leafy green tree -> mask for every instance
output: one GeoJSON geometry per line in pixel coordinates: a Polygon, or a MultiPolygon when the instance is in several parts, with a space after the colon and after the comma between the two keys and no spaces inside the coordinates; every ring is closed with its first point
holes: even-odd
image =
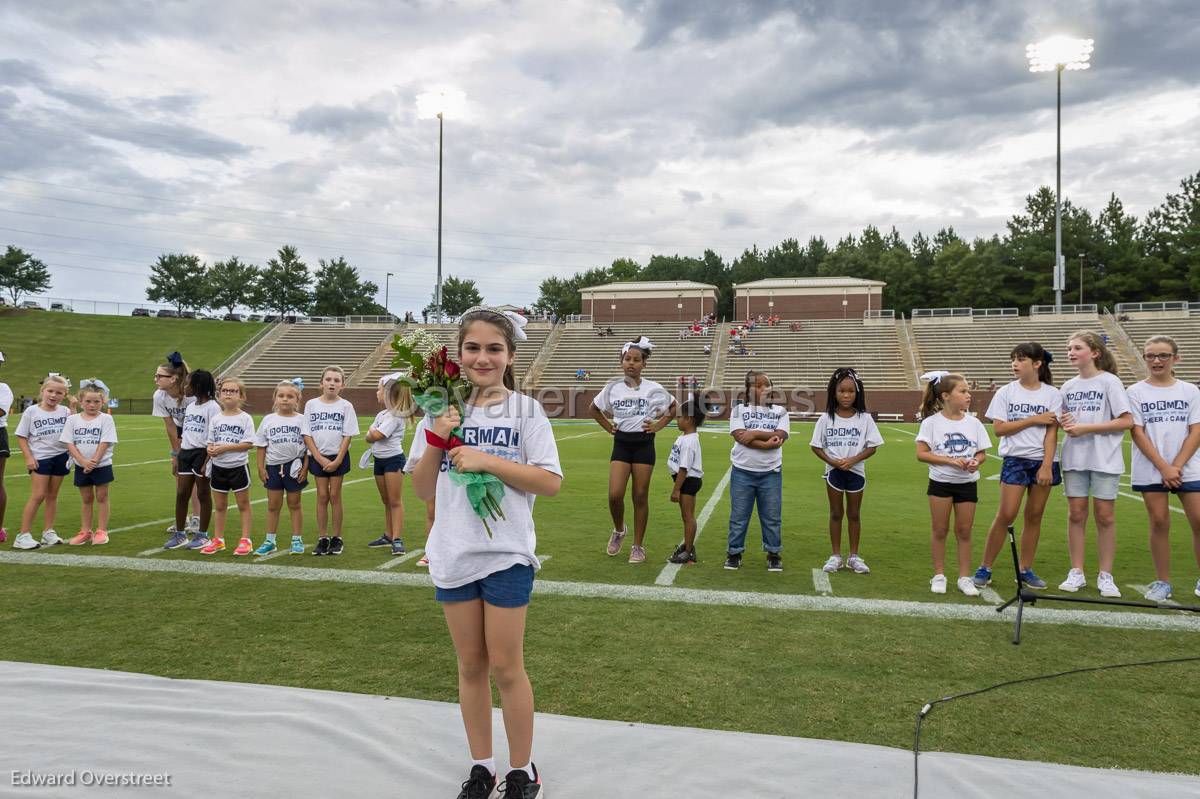
{"type": "Polygon", "coordinates": [[[1143,237],[1145,253],[1156,261],[1163,278],[1164,288],[1160,299],[1171,300],[1180,299],[1200,293],[1200,171],[1182,180],[1180,192],[1168,195],[1162,204],[1149,212],[1144,225],[1143,237]],[[1191,291],[1185,293],[1176,287],[1186,283],[1191,291]],[[1175,296],[1164,296],[1170,292],[1175,296]]]}
{"type": "Polygon", "coordinates": [[[284,245],[261,272],[255,297],[255,307],[276,311],[281,317],[296,311],[305,312],[313,299],[310,290],[311,278],[307,265],[301,260],[294,246],[284,245]]]}
{"type": "Polygon", "coordinates": [[[50,273],[44,263],[21,249],[8,245],[3,257],[0,261],[0,289],[9,293],[13,305],[17,304],[22,294],[46,291],[51,285],[50,273]]]}
{"type": "Polygon", "coordinates": [[[206,268],[198,256],[189,254],[168,253],[159,256],[155,264],[151,266],[150,283],[145,294],[149,300],[174,305],[177,312],[187,309],[200,309],[208,306],[209,291],[206,276],[206,268]]]}
{"type": "Polygon", "coordinates": [[[374,300],[380,289],[374,282],[361,280],[358,270],[340,257],[329,261],[319,260],[319,267],[315,273],[315,288],[313,294],[312,313],[324,316],[383,315],[388,313],[374,300]]]}
{"type": "Polygon", "coordinates": [[[232,256],[226,260],[215,262],[206,273],[207,287],[206,306],[213,308],[225,308],[228,314],[232,314],[236,306],[252,307],[258,291],[259,271],[255,265],[241,262],[237,256],[232,256]]]}
{"type": "MultiPolygon", "coordinates": [[[[451,318],[459,316],[471,307],[482,304],[483,300],[477,288],[474,280],[457,278],[452,276],[447,276],[442,285],[442,296],[443,314],[451,318]]],[[[425,311],[432,317],[437,311],[437,295],[435,287],[430,303],[426,306],[425,311]]]]}

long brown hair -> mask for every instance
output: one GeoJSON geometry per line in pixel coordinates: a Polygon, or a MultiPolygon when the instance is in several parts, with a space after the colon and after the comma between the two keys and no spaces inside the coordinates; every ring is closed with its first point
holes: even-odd
{"type": "Polygon", "coordinates": [[[1101,336],[1093,331],[1077,331],[1069,337],[1069,340],[1079,340],[1093,351],[1099,353],[1095,360],[1096,367],[1100,370],[1116,374],[1117,368],[1115,358],[1106,346],[1101,336]]]}
{"type": "MultiPolygon", "coordinates": [[[[178,407],[182,405],[186,395],[188,377],[190,373],[187,363],[180,357],[178,366],[173,365],[170,360],[163,361],[159,367],[170,372],[173,376],[174,391],[179,395],[174,398],[178,407]]],[[[172,353],[169,357],[174,357],[179,353],[172,353]]]]}
{"type": "Polygon", "coordinates": [[[960,374],[952,373],[943,376],[935,382],[927,382],[923,393],[922,400],[919,410],[922,419],[928,418],[942,410],[943,406],[942,395],[953,391],[959,383],[966,382],[966,378],[960,374]]]}
{"type": "MultiPolygon", "coordinates": [[[[517,349],[516,344],[517,338],[513,322],[501,312],[485,308],[478,308],[464,314],[460,323],[457,342],[459,357],[461,358],[462,347],[468,327],[472,322],[481,321],[487,323],[499,330],[504,338],[509,352],[515,355],[517,349]]],[[[516,390],[515,378],[512,363],[506,366],[503,378],[504,387],[512,391],[516,390]]]]}

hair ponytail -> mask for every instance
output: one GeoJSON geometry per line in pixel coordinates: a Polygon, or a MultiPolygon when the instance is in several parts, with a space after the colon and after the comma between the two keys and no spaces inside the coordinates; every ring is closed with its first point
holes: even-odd
{"type": "Polygon", "coordinates": [[[1027,342],[1017,345],[1010,353],[1010,359],[1025,358],[1040,363],[1037,373],[1039,381],[1047,385],[1053,385],[1051,372],[1049,364],[1053,361],[1053,355],[1036,342],[1027,342]]]}
{"type": "Polygon", "coordinates": [[[935,380],[926,382],[919,411],[921,418],[926,419],[942,410],[943,406],[942,395],[953,391],[959,383],[966,381],[964,376],[960,374],[948,373],[941,376],[935,380]]]}

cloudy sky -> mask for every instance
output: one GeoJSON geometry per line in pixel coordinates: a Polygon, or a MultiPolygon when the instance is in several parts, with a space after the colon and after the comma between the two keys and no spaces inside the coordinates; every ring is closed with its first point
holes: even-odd
{"type": "Polygon", "coordinates": [[[1113,191],[1140,217],[1200,166],[1200,7],[1194,0],[1039,2],[620,0],[333,2],[79,0],[48,3],[0,0],[0,241],[30,249],[52,267],[55,295],[136,302],[144,297],[148,266],[161,251],[195,252],[209,262],[233,255],[262,265],[282,243],[294,243],[309,264],[341,255],[382,286],[391,270],[391,310],[420,309],[428,300],[436,272],[437,120],[417,118],[416,95],[441,90],[465,92],[466,107],[445,129],[444,274],[474,278],[489,301],[531,303],[541,278],[658,252],[698,255],[708,246],[730,259],[747,247],[820,234],[833,241],[870,223],[910,235],[950,225],[967,235],[996,233],[1037,186],[1054,178],[1054,76],[1027,71],[1024,45],[1057,32],[1095,38],[1093,69],[1064,75],[1064,194],[1097,211],[1113,191]]]}

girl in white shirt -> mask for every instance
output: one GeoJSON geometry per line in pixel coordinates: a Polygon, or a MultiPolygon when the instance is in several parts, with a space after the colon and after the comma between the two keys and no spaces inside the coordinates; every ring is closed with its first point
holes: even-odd
{"type": "Polygon", "coordinates": [[[250,476],[248,465],[248,453],[255,443],[255,429],[252,417],[241,408],[246,399],[244,384],[238,378],[225,377],[218,384],[218,394],[221,410],[210,422],[207,438],[211,490],[214,494],[214,532],[211,543],[200,551],[209,556],[225,549],[224,532],[230,492],[234,494],[240,517],[241,536],[234,552],[235,556],[248,556],[255,550],[252,541],[252,514],[249,494],[250,476]]]}
{"type": "Polygon", "coordinates": [[[629,558],[629,563],[643,563],[646,558],[644,542],[649,510],[649,488],[656,459],[655,433],[667,426],[675,415],[676,401],[658,382],[642,378],[642,373],[654,347],[649,339],[643,336],[624,345],[621,354],[622,379],[610,381],[593,400],[591,415],[614,439],[610,460],[608,502],[613,525],[606,551],[609,556],[617,556],[626,535],[625,518],[625,495],[628,482],[633,481],[634,539],[629,558]]]}
{"type": "Polygon", "coordinates": [[[702,451],[697,430],[705,421],[703,403],[693,400],[684,403],[676,420],[680,435],[673,444],[668,460],[668,469],[672,482],[671,501],[679,504],[683,526],[683,540],[668,558],[668,562],[683,565],[697,562],[694,545],[697,529],[695,514],[696,496],[702,487],[703,469],[702,451]]]}
{"type": "Polygon", "coordinates": [[[859,550],[861,530],[860,512],[866,483],[865,462],[884,441],[873,418],[866,410],[865,387],[854,369],[836,369],[827,386],[827,410],[816,423],[810,444],[813,451],[826,465],[824,477],[830,510],[829,529],[832,553],[823,566],[823,572],[834,573],[844,566],[841,553],[843,503],[847,519],[850,556],[844,563],[845,567],[862,575],[871,572],[859,550]]]}
{"type": "MultiPolygon", "coordinates": [[[[1200,568],[1200,455],[1200,390],[1196,385],[1175,379],[1172,367],[1179,361],[1178,344],[1170,336],[1158,335],[1148,339],[1142,351],[1150,377],[1128,388],[1133,424],[1132,433],[1133,443],[1132,486],[1144,499],[1150,525],[1150,547],[1156,578],[1145,593],[1148,600],[1162,602],[1173,596],[1170,578],[1170,493],[1177,494],[1191,528],[1197,564],[1200,568]]],[[[1194,593],[1200,597],[1200,583],[1198,579],[1194,593]]]]}
{"type": "Polygon", "coordinates": [[[402,496],[404,468],[406,461],[403,445],[403,439],[407,429],[407,421],[413,413],[413,401],[410,387],[405,373],[397,372],[381,377],[376,393],[377,399],[385,408],[377,414],[364,439],[370,446],[369,455],[374,461],[374,477],[385,512],[385,533],[369,543],[369,547],[389,547],[392,555],[404,555],[406,551],[402,538],[404,509],[402,496]]]}
{"type": "Polygon", "coordinates": [[[303,380],[299,378],[278,383],[273,394],[273,412],[264,417],[256,433],[255,444],[258,449],[257,463],[259,477],[268,493],[266,530],[264,542],[254,553],[261,557],[277,550],[276,532],[285,495],[290,517],[292,533],[290,554],[303,554],[302,490],[307,486],[308,457],[302,430],[302,418],[299,412],[302,400],[303,380]]]}
{"type": "Polygon", "coordinates": [[[108,392],[99,380],[81,380],[79,396],[82,412],[70,416],[65,423],[60,439],[67,446],[68,452],[75,465],[74,484],[80,490],[82,506],[80,532],[69,540],[69,545],[102,545],[108,543],[107,525],[110,517],[109,485],[114,479],[112,463],[117,436],[116,427],[112,416],[104,412],[108,392]],[[94,507],[96,525],[92,524],[94,507]]]}
{"type": "Polygon", "coordinates": [[[1116,549],[1115,506],[1120,477],[1124,473],[1123,444],[1124,432],[1133,426],[1127,392],[1116,374],[1116,361],[1097,333],[1080,330],[1068,340],[1068,361],[1079,373],[1062,386],[1063,410],[1061,425],[1066,436],[1062,446],[1061,462],[1064,490],[1068,503],[1068,545],[1071,568],[1065,581],[1058,586],[1060,590],[1074,592],[1087,585],[1084,566],[1089,494],[1096,519],[1098,562],[1097,587],[1102,597],[1116,598],[1121,596],[1112,573],[1116,549]]]}
{"type": "Polygon", "coordinates": [[[978,596],[979,592],[970,576],[972,527],[978,499],[977,488],[980,467],[991,444],[985,428],[977,418],[969,414],[971,399],[966,380],[962,375],[941,371],[934,371],[921,376],[926,385],[920,410],[922,420],[916,441],[917,459],[929,465],[928,495],[931,517],[931,552],[935,573],[930,582],[932,593],[946,593],[947,582],[944,572],[945,551],[952,511],[957,545],[958,575],[956,586],[966,596],[978,596]]]}
{"type": "MultiPolygon", "coordinates": [[[[7,495],[4,483],[5,468],[11,454],[8,436],[8,420],[14,399],[11,389],[6,383],[0,382],[0,543],[4,543],[7,539],[7,532],[4,527],[7,505],[7,495]]],[[[4,363],[4,354],[0,351],[0,364],[4,363]]]]}
{"type": "Polygon", "coordinates": [[[413,440],[413,488],[422,501],[436,497],[436,519],[428,542],[430,571],[457,655],[460,705],[472,761],[464,796],[490,796],[497,783],[491,736],[492,702],[489,673],[494,676],[503,709],[511,765],[503,786],[504,796],[539,796],[541,781],[531,759],[534,711],[533,694],[523,663],[523,643],[527,608],[538,563],[532,512],[535,496],[554,496],[561,486],[562,473],[550,423],[538,401],[516,392],[512,369],[521,328],[509,315],[490,309],[473,309],[464,314],[459,328],[458,349],[464,376],[474,385],[464,420],[453,406],[444,415],[422,421],[429,426],[424,437],[413,440]],[[449,472],[488,472],[504,482],[503,517],[489,520],[490,533],[468,503],[466,488],[453,482],[449,472]],[[452,433],[459,427],[464,444],[445,451],[452,433]]]}
{"type": "Polygon", "coordinates": [[[17,549],[34,549],[39,546],[51,546],[64,542],[53,528],[57,510],[57,496],[62,481],[69,471],[67,446],[60,439],[70,411],[61,404],[67,397],[69,385],[66,379],[56,374],[51,374],[42,381],[39,404],[29,408],[23,413],[15,434],[31,479],[31,493],[22,515],[21,531],[14,540],[13,547],[17,549]],[[30,532],[37,510],[44,503],[44,529],[39,544],[30,532]]]}
{"type": "Polygon", "coordinates": [[[164,549],[202,549],[211,543],[208,534],[208,526],[211,520],[212,500],[207,468],[208,429],[212,418],[220,413],[222,407],[215,401],[216,387],[212,374],[205,370],[195,370],[188,375],[188,388],[195,401],[185,406],[177,463],[175,508],[176,518],[175,531],[164,545],[164,549]],[[200,498],[200,517],[194,537],[189,541],[187,534],[188,508],[193,492],[200,498]]]}
{"type": "MultiPolygon", "coordinates": [[[[154,373],[155,387],[152,402],[152,415],[162,418],[168,440],[173,476],[178,474],[178,455],[183,435],[183,418],[188,406],[195,402],[195,398],[187,394],[189,368],[177,350],[166,356],[165,360],[157,366],[154,373]]],[[[198,492],[194,488],[191,503],[191,515],[185,531],[197,532],[199,528],[199,517],[200,509],[198,492]]],[[[166,531],[173,534],[176,529],[173,523],[166,531]]]]}
{"type": "Polygon", "coordinates": [[[320,396],[306,402],[302,427],[309,454],[309,467],[317,485],[317,522],[319,538],[313,556],[339,555],[343,552],[342,526],[343,518],[342,485],[344,476],[350,469],[349,450],[352,437],[360,432],[353,404],[340,397],[345,381],[344,371],[339,366],[327,366],[322,373],[320,396]],[[328,536],[330,510],[332,514],[333,537],[328,536]]]}
{"type": "Polygon", "coordinates": [[[1058,415],[1062,407],[1061,394],[1053,385],[1050,365],[1053,356],[1037,343],[1029,342],[1016,346],[1010,354],[1014,380],[995,393],[986,412],[1000,441],[999,453],[1003,459],[1000,478],[1000,504],[988,533],[982,562],[974,576],[975,586],[981,588],[991,583],[993,563],[1003,547],[1008,525],[1013,523],[1027,494],[1021,535],[1019,560],[1023,584],[1035,589],[1045,589],[1046,583],[1032,571],[1032,567],[1040,535],[1043,514],[1052,486],[1061,484],[1062,480],[1057,454],[1058,415]]]}

